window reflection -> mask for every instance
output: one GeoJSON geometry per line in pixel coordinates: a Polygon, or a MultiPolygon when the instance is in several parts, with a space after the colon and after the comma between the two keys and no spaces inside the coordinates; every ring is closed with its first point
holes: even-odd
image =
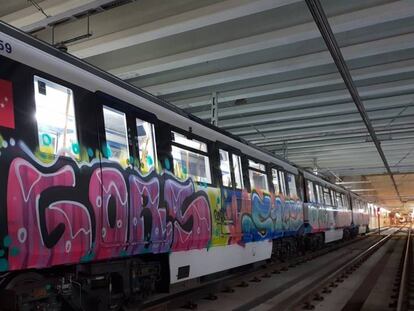
{"type": "Polygon", "coordinates": [[[72,156],[79,159],[80,152],[77,134],[74,106],[74,102],[73,93],[71,89],[65,87],[42,78],[35,76],[34,82],[36,113],[36,118],[38,130],[39,150],[44,153],[52,155],[57,155],[72,156]]]}
{"type": "Polygon", "coordinates": [[[172,152],[174,168],[174,172],[177,177],[184,179],[189,177],[193,178],[194,181],[207,183],[211,183],[211,176],[209,159],[207,155],[207,144],[196,140],[190,140],[183,135],[175,132],[173,132],[173,142],[177,144],[172,146],[172,152]]]}
{"type": "Polygon", "coordinates": [[[104,123],[105,127],[106,146],[103,147],[104,156],[110,160],[120,163],[124,167],[128,166],[129,162],[129,155],[127,133],[126,118],[125,113],[116,110],[105,106],[103,108],[104,123]]]}
{"type": "Polygon", "coordinates": [[[156,142],[155,135],[154,124],[138,119],[136,119],[136,123],[139,149],[140,167],[141,172],[147,173],[154,167],[157,162],[156,142]]]}

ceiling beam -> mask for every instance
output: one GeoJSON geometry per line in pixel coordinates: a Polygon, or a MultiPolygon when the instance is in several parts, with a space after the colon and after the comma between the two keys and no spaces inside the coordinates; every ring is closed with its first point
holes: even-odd
{"type": "MultiPolygon", "coordinates": [[[[328,51],[323,51],[295,57],[259,64],[193,77],[144,87],[145,90],[156,95],[164,95],[204,88],[217,86],[222,84],[235,82],[267,76],[281,74],[292,71],[299,70],[303,70],[325,65],[330,65],[334,63],[328,51]]],[[[397,36],[348,46],[342,49],[346,60],[353,60],[376,56],[408,49],[414,48],[414,33],[410,33],[397,36]]],[[[131,83],[136,84],[132,79],[131,83]]],[[[138,80],[137,84],[140,84],[138,80]]]]}
{"type": "MultiPolygon", "coordinates": [[[[335,144],[318,145],[306,147],[300,147],[293,148],[289,145],[287,145],[287,153],[288,153],[290,157],[294,155],[313,156],[317,157],[324,154],[326,152],[339,152],[344,153],[351,154],[355,155],[355,152],[357,152],[367,150],[371,152],[375,151],[375,147],[372,142],[348,143],[343,143],[339,142],[341,143],[335,144]]],[[[407,152],[411,150],[414,146],[414,133],[411,136],[404,139],[401,138],[394,141],[381,141],[385,151],[391,148],[400,152],[407,152]]],[[[266,149],[275,152],[282,152],[286,151],[283,147],[279,146],[273,146],[271,145],[266,147],[266,149]]]]}
{"type": "MultiPolygon", "coordinates": [[[[335,135],[339,134],[360,132],[367,129],[361,120],[335,120],[335,123],[329,122],[329,120],[316,120],[314,119],[305,125],[302,123],[295,121],[285,124],[254,126],[247,127],[248,130],[244,130],[240,128],[230,130],[233,134],[238,135],[249,141],[253,142],[270,140],[275,141],[284,142],[287,140],[308,139],[306,138],[323,137],[329,135],[335,135]]],[[[375,119],[371,119],[375,127],[381,130],[385,129],[388,126],[392,127],[396,126],[400,126],[404,128],[412,128],[412,116],[402,116],[388,115],[375,119]]]]}
{"type": "MultiPolygon", "coordinates": [[[[127,65],[109,70],[112,73],[123,79],[130,79],[156,73],[200,64],[244,54],[251,53],[266,49],[279,47],[308,40],[319,38],[320,34],[314,23],[310,22],[269,32],[262,34],[234,40],[201,48],[159,58],[127,65]]],[[[414,3],[405,1],[398,1],[332,17],[332,25],[334,33],[342,33],[365,27],[373,26],[407,18],[414,16],[414,3]]]]}
{"type": "MultiPolygon", "coordinates": [[[[286,142],[274,141],[266,141],[254,144],[264,147],[269,146],[274,146],[275,150],[276,148],[282,149],[288,147],[289,151],[300,150],[307,150],[308,148],[333,147],[342,146],[346,147],[349,145],[372,143],[372,141],[369,136],[367,132],[363,133],[360,133],[360,135],[349,136],[343,135],[337,135],[327,136],[322,139],[311,140],[296,142],[298,141],[287,141],[288,145],[286,147],[286,142]]],[[[410,140],[414,135],[414,127],[410,130],[405,131],[403,130],[392,130],[384,132],[384,135],[377,132],[382,142],[386,144],[399,142],[397,141],[402,140],[410,140]]]]}
{"type": "MultiPolygon", "coordinates": [[[[299,159],[317,159],[317,161],[323,160],[336,159],[334,160],[343,159],[351,159],[355,160],[356,155],[358,155],[358,160],[370,160],[372,157],[372,155],[376,156],[376,151],[375,146],[367,144],[365,148],[364,147],[354,148],[343,148],[333,149],[331,148],[327,149],[321,148],[320,151],[316,150],[300,151],[292,152],[288,151],[287,154],[290,160],[296,159],[292,162],[294,162],[299,159]]],[[[414,143],[412,139],[410,143],[406,141],[405,144],[402,142],[397,145],[383,145],[384,152],[389,160],[389,163],[393,164],[399,160],[400,160],[403,155],[410,152],[412,150],[414,150],[414,143]]]]}
{"type": "Polygon", "coordinates": [[[82,42],[74,44],[69,47],[69,52],[80,58],[86,58],[120,49],[171,36],[216,24],[254,14],[299,2],[298,0],[227,0],[221,2],[172,16],[157,20],[153,22],[110,33],[82,42]]]}
{"type": "MultiPolygon", "coordinates": [[[[223,120],[218,119],[220,127],[228,129],[240,127],[245,127],[249,125],[257,125],[276,122],[280,125],[294,121],[298,122],[302,121],[302,127],[304,118],[308,121],[305,125],[308,126],[318,120],[328,121],[332,123],[338,121],[342,122],[346,121],[348,122],[358,120],[358,112],[353,106],[344,104],[339,104],[328,107],[319,107],[303,109],[295,111],[280,111],[282,112],[269,111],[264,114],[245,116],[223,120]]],[[[403,110],[404,116],[414,113],[414,102],[410,104],[393,105],[389,102],[388,106],[384,104],[372,107],[368,110],[373,119],[396,116],[403,110]]]]}
{"type": "MultiPolygon", "coordinates": [[[[235,119],[234,116],[241,116],[245,114],[250,116],[255,115],[260,119],[262,114],[267,114],[271,112],[278,112],[281,116],[294,113],[295,116],[299,116],[301,112],[315,114],[318,109],[335,112],[343,109],[347,111],[351,108],[355,112],[355,108],[347,90],[341,90],[337,91],[321,92],[312,96],[306,95],[258,102],[225,108],[220,108],[219,115],[220,125],[226,124],[235,119]]],[[[386,106],[414,105],[414,79],[410,79],[405,81],[382,83],[359,88],[361,96],[365,99],[365,103],[370,108],[386,106]],[[393,96],[395,93],[410,92],[413,94],[393,96]],[[376,99],[368,99],[373,97],[376,99]]],[[[204,112],[194,113],[199,118],[207,120],[211,117],[208,113],[204,112]]]]}
{"type": "MultiPolygon", "coordinates": [[[[338,72],[333,73],[279,82],[233,90],[220,92],[218,96],[220,104],[228,102],[233,102],[239,99],[248,99],[256,97],[282,94],[302,90],[310,90],[328,86],[343,85],[343,81],[338,72]]],[[[388,77],[400,74],[409,73],[414,71],[414,59],[383,64],[356,69],[351,71],[355,81],[363,81],[376,78],[388,77]]],[[[210,98],[211,94],[199,96],[182,99],[178,99],[172,95],[172,97],[166,96],[167,99],[181,108],[187,109],[190,113],[192,108],[198,108],[204,106],[209,107],[210,98]]],[[[226,115],[228,109],[224,108],[220,110],[222,117],[226,115]]],[[[290,97],[284,100],[289,101],[290,97]]]]}
{"type": "Polygon", "coordinates": [[[24,31],[29,32],[42,28],[80,13],[83,13],[109,3],[114,2],[114,0],[71,0],[63,1],[48,0],[44,1],[40,1],[39,5],[48,16],[48,18],[34,6],[30,6],[26,8],[2,17],[0,19],[24,31]]]}

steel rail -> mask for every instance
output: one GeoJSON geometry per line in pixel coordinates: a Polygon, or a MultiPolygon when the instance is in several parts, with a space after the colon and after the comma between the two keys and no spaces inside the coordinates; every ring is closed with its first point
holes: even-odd
{"type": "Polygon", "coordinates": [[[407,277],[409,272],[410,264],[410,254],[411,250],[410,248],[411,242],[411,238],[412,224],[410,224],[410,228],[409,228],[407,241],[405,250],[405,254],[402,272],[400,284],[399,291],[397,306],[397,311],[401,311],[405,310],[404,305],[405,300],[405,296],[407,289],[407,277]]]}
{"type": "Polygon", "coordinates": [[[335,63],[353,100],[372,139],[378,152],[391,179],[396,192],[401,203],[403,202],[393,174],[381,146],[381,143],[376,134],[362,101],[340,49],[321,4],[319,0],[306,0],[307,5],[320,32],[335,63]]]}
{"type": "Polygon", "coordinates": [[[338,277],[346,271],[354,266],[359,262],[370,256],[376,252],[380,248],[397,232],[401,231],[405,226],[401,226],[399,229],[389,234],[361,253],[350,261],[344,265],[313,283],[306,289],[299,294],[296,299],[291,300],[288,306],[287,306],[282,310],[295,310],[295,306],[296,307],[313,299],[310,298],[320,292],[321,288],[325,287],[325,285],[335,281],[338,277]]]}

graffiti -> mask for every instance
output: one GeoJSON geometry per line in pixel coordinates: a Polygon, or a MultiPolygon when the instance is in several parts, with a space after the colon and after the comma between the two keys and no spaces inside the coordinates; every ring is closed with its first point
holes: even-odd
{"type": "Polygon", "coordinates": [[[11,241],[11,246],[16,256],[11,256],[10,265],[11,270],[26,267],[34,267],[58,264],[67,260],[73,262],[79,260],[85,248],[89,248],[92,242],[91,233],[91,220],[86,208],[80,203],[67,200],[57,200],[50,203],[50,198],[53,194],[53,188],[73,187],[75,182],[73,169],[69,166],[64,166],[52,174],[43,174],[24,159],[18,158],[11,163],[8,181],[9,189],[7,197],[7,205],[13,207],[8,210],[8,228],[11,241]],[[45,196],[39,196],[42,192],[45,196]],[[47,189],[52,190],[47,193],[47,189]]]}
{"type": "Polygon", "coordinates": [[[199,194],[194,195],[194,184],[190,180],[182,184],[173,179],[168,178],[165,182],[164,197],[168,205],[169,217],[174,219],[174,239],[172,247],[172,251],[177,251],[196,248],[200,249],[206,247],[209,241],[211,224],[209,204],[208,199],[205,195],[199,194]]]}
{"type": "MultiPolygon", "coordinates": [[[[177,180],[169,172],[159,175],[154,172],[144,176],[135,170],[122,168],[115,163],[93,161],[87,164],[79,164],[74,159],[59,157],[55,162],[46,164],[40,162],[22,145],[7,146],[8,152],[1,152],[2,160],[10,159],[7,182],[7,233],[2,244],[8,251],[7,264],[0,265],[1,271],[40,267],[132,255],[149,252],[157,253],[206,248],[211,238],[211,221],[209,201],[205,193],[195,190],[194,183],[190,179],[184,182],[177,180]]],[[[6,252],[0,246],[1,256],[6,252]]]]}
{"type": "Polygon", "coordinates": [[[244,214],[242,222],[243,232],[248,233],[244,235],[244,239],[246,242],[263,240],[264,239],[276,239],[285,236],[294,235],[300,228],[303,224],[303,216],[301,203],[283,198],[279,196],[275,196],[265,193],[259,193],[255,191],[251,195],[252,206],[252,210],[251,214],[244,214]]]}
{"type": "Polygon", "coordinates": [[[145,180],[134,176],[130,176],[131,215],[130,229],[132,238],[131,244],[133,244],[130,250],[131,253],[141,253],[146,252],[160,253],[168,251],[172,242],[173,237],[172,232],[172,223],[167,221],[167,208],[160,206],[160,178],[152,177],[145,180]]]}
{"type": "Polygon", "coordinates": [[[242,223],[243,215],[248,215],[252,213],[250,201],[250,197],[247,191],[233,191],[227,190],[225,198],[221,215],[222,217],[221,221],[223,226],[227,225],[228,229],[229,240],[229,244],[233,244],[237,243],[242,244],[244,235],[242,223]]]}
{"type": "Polygon", "coordinates": [[[242,247],[249,242],[278,238],[297,230],[303,223],[302,207],[300,203],[271,195],[255,192],[251,194],[245,190],[220,189],[195,184],[192,179],[180,180],[167,170],[142,174],[138,170],[94,157],[98,152],[88,151],[89,161],[60,156],[53,159],[44,159],[33,153],[21,142],[17,143],[12,139],[6,140],[2,138],[2,148],[0,152],[0,167],[5,174],[0,175],[0,181],[8,186],[0,189],[0,231],[0,271],[35,268],[151,253],[155,254],[207,248],[221,245],[238,244],[242,247]]]}

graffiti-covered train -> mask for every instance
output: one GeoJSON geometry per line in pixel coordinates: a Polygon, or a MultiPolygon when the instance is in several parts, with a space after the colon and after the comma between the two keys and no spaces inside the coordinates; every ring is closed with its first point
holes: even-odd
{"type": "Polygon", "coordinates": [[[74,57],[0,22],[0,310],[60,310],[64,304],[75,310],[116,310],[126,301],[143,298],[155,291],[166,291],[173,284],[266,260],[273,255],[288,256],[305,247],[319,247],[323,244],[367,232],[370,221],[370,213],[365,202],[340,187],[333,185],[188,114],[167,103],[100,70],[74,57]]]}

